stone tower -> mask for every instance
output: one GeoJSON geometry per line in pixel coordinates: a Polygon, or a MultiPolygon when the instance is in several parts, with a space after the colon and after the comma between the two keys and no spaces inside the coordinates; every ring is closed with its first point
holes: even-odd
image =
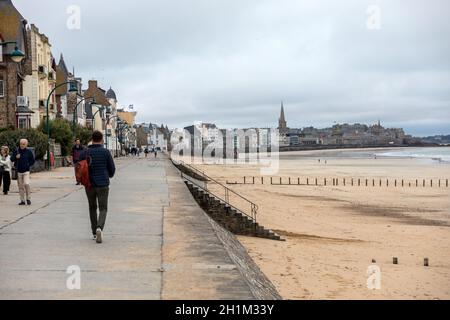
{"type": "Polygon", "coordinates": [[[287,124],[285,117],[284,106],[282,101],[281,104],[281,114],[279,120],[279,124],[278,129],[281,135],[284,135],[288,133],[288,129],[287,124]]]}

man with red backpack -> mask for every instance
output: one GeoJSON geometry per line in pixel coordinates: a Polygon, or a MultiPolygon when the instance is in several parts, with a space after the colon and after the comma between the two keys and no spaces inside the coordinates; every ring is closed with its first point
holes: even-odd
{"type": "MultiPolygon", "coordinates": [[[[78,137],[75,141],[75,143],[72,148],[71,154],[73,161],[73,165],[75,169],[75,175],[76,173],[77,164],[80,160],[80,156],[85,149],[81,143],[79,138],[78,137]]],[[[77,179],[77,185],[80,185],[80,183],[77,179]]]]}
{"type": "Polygon", "coordinates": [[[103,232],[105,225],[107,215],[110,179],[114,177],[115,171],[115,166],[114,161],[109,151],[103,147],[103,135],[100,131],[95,131],[92,136],[92,144],[80,156],[80,160],[77,165],[77,180],[85,186],[87,198],[89,203],[89,209],[92,233],[97,243],[102,243],[103,239],[103,232]],[[99,210],[99,214],[97,217],[97,207],[99,210]]]}

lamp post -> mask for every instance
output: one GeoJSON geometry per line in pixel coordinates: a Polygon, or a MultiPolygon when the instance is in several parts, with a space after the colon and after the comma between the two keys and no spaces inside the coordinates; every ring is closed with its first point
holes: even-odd
{"type": "Polygon", "coordinates": [[[120,128],[120,136],[121,144],[123,144],[125,148],[128,148],[127,144],[125,140],[126,134],[125,136],[124,132],[129,132],[129,127],[127,123],[125,122],[123,122],[123,124],[120,128]]]}
{"type": "Polygon", "coordinates": [[[69,90],[69,92],[78,92],[78,85],[76,81],[67,81],[69,82],[64,82],[56,86],[51,91],[48,96],[46,106],[46,130],[48,139],[47,150],[47,169],[49,170],[51,169],[50,162],[50,135],[49,116],[49,107],[50,99],[52,95],[56,90],[57,89],[63,86],[68,84],[70,85],[69,90]]]}
{"type": "MultiPolygon", "coordinates": [[[[22,62],[25,57],[24,53],[18,49],[17,42],[15,41],[0,42],[0,62],[3,62],[3,46],[5,46],[9,44],[15,44],[15,49],[11,53],[7,54],[11,59],[14,63],[19,64],[22,62]]],[[[16,118],[17,119],[14,125],[15,126],[19,127],[19,120],[16,118]]],[[[9,119],[10,119],[9,115],[7,115],[7,125],[9,125],[9,119]]],[[[20,83],[24,80],[22,79],[21,78],[20,83]]],[[[7,110],[7,114],[9,113],[7,110]]],[[[5,91],[7,90],[2,90],[5,91]]]]}
{"type": "Polygon", "coordinates": [[[105,109],[105,107],[101,106],[100,106],[97,111],[93,114],[92,119],[92,131],[96,130],[95,129],[95,117],[99,112],[103,112],[105,109]]]}
{"type": "MultiPolygon", "coordinates": [[[[107,133],[108,125],[109,125],[111,120],[116,118],[116,119],[120,120],[119,116],[117,115],[110,117],[110,113],[111,112],[107,113],[107,122],[105,128],[106,145],[108,146],[107,139],[107,133]]],[[[116,158],[117,156],[117,129],[116,130],[116,158]]],[[[117,126],[115,127],[117,128],[117,126]]]]}
{"type": "Polygon", "coordinates": [[[106,110],[106,115],[105,132],[105,147],[108,151],[108,126],[110,119],[111,114],[111,110],[112,109],[108,108],[106,110]]]}
{"type": "Polygon", "coordinates": [[[76,119],[78,116],[78,107],[81,103],[81,102],[85,101],[90,100],[92,99],[91,103],[95,104],[95,98],[93,97],[88,97],[81,99],[76,105],[75,110],[74,108],[73,119],[73,137],[75,138],[76,120],[76,119]]]}
{"type": "Polygon", "coordinates": [[[15,49],[9,54],[8,54],[11,58],[13,62],[17,63],[21,63],[25,57],[25,54],[20,50],[19,49],[17,45],[17,41],[9,41],[5,42],[0,42],[0,46],[2,47],[5,45],[11,44],[15,44],[15,49]]]}

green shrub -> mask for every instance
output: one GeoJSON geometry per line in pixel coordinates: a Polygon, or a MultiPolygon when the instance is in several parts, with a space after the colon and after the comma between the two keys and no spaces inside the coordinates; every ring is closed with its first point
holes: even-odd
{"type": "MultiPolygon", "coordinates": [[[[62,156],[69,156],[73,143],[73,137],[71,123],[64,119],[49,120],[50,134],[50,138],[55,140],[55,142],[61,144],[61,150],[62,156]]],[[[40,123],[39,130],[45,134],[47,133],[45,121],[40,123]]]]}
{"type": "Polygon", "coordinates": [[[11,152],[17,148],[18,148],[20,139],[27,139],[29,142],[29,147],[33,147],[35,149],[36,159],[42,160],[46,152],[47,148],[47,136],[40,131],[35,129],[28,130],[8,130],[0,132],[0,146],[8,146],[11,152]]]}
{"type": "Polygon", "coordinates": [[[78,124],[75,129],[75,138],[79,138],[82,145],[86,146],[91,140],[92,138],[92,130],[81,126],[81,125],[78,124]]]}

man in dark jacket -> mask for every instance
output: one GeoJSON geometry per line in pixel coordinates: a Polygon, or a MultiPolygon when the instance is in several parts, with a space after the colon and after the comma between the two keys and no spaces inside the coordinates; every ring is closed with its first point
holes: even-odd
{"type": "Polygon", "coordinates": [[[112,157],[109,151],[103,147],[103,135],[100,131],[95,131],[92,136],[92,145],[88,147],[88,149],[81,154],[80,161],[87,159],[89,166],[89,172],[91,187],[86,189],[86,194],[88,199],[91,224],[91,228],[95,239],[98,243],[102,243],[103,240],[102,233],[104,229],[107,215],[110,179],[115,175],[115,165],[112,157]],[[99,215],[97,218],[97,202],[99,209],[99,215]]]}
{"type": "MultiPolygon", "coordinates": [[[[84,147],[81,144],[80,138],[79,140],[78,137],[75,141],[75,143],[72,148],[71,154],[73,161],[73,165],[75,169],[75,173],[76,171],[76,165],[80,160],[81,153],[84,151],[84,147]]],[[[80,185],[79,181],[78,183],[77,181],[77,185],[80,185]]]]}
{"type": "Polygon", "coordinates": [[[24,139],[20,139],[20,147],[14,151],[11,158],[17,171],[18,180],[18,185],[21,203],[20,201],[19,206],[31,205],[30,175],[31,167],[34,165],[35,161],[34,155],[30,149],[28,149],[28,140],[24,139]]]}

